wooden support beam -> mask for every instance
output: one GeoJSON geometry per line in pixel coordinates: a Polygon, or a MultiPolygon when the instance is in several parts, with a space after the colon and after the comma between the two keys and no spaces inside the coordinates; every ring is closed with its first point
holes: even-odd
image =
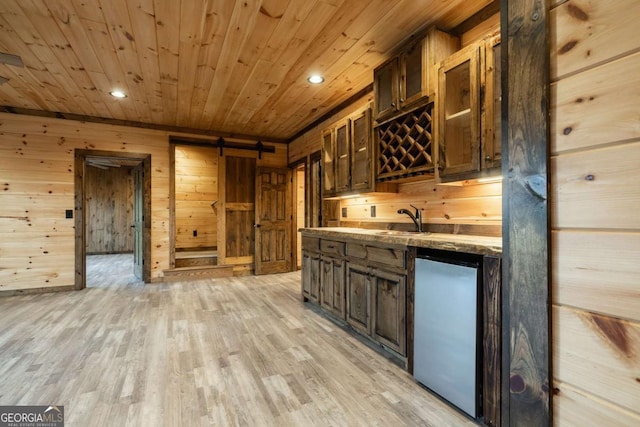
{"type": "Polygon", "coordinates": [[[256,135],[246,135],[238,133],[233,133],[169,125],[158,124],[126,120],[92,116],[80,114],[47,111],[17,107],[7,106],[0,106],[0,112],[41,117],[55,118],[85,122],[106,124],[118,126],[123,126],[161,131],[218,137],[230,138],[242,140],[267,140],[274,143],[289,143],[293,139],[266,138],[256,135]]]}
{"type": "Polygon", "coordinates": [[[501,1],[501,31],[503,44],[502,71],[503,200],[503,326],[502,425],[535,426],[547,426],[552,424],[551,410],[550,379],[549,217],[548,209],[549,115],[549,47],[547,2],[540,0],[501,1]]]}
{"type": "Polygon", "coordinates": [[[491,17],[492,16],[500,12],[500,0],[495,0],[454,28],[451,32],[460,36],[466,32],[472,29],[491,17]]]}

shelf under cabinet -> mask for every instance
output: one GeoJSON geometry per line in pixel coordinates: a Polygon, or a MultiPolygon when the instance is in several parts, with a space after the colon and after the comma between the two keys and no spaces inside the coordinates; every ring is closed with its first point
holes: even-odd
{"type": "Polygon", "coordinates": [[[469,124],[468,118],[471,113],[471,109],[470,108],[462,110],[453,114],[447,115],[446,114],[445,119],[448,124],[455,126],[464,126],[469,124]]]}

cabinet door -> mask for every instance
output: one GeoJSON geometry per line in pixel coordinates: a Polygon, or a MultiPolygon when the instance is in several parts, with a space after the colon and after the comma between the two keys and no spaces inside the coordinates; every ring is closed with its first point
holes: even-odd
{"type": "Polygon", "coordinates": [[[345,276],[345,267],[346,263],[343,261],[338,261],[333,263],[332,267],[333,283],[333,294],[331,311],[337,316],[342,319],[345,319],[346,309],[345,286],[346,277],[345,276]]]}
{"type": "Polygon", "coordinates": [[[308,298],[310,297],[311,281],[311,257],[309,253],[303,250],[302,253],[302,271],[301,275],[302,289],[302,293],[303,297],[308,298]]]}
{"type": "Polygon", "coordinates": [[[374,71],[374,91],[375,97],[374,108],[376,120],[394,113],[397,109],[398,89],[398,59],[394,58],[374,71]]]}
{"type": "Polygon", "coordinates": [[[481,152],[481,163],[483,169],[497,168],[501,167],[501,86],[500,82],[501,76],[501,70],[500,57],[501,53],[500,36],[489,39],[485,47],[484,66],[484,96],[482,100],[482,132],[483,134],[481,152]]]}
{"type": "Polygon", "coordinates": [[[406,355],[406,276],[377,270],[374,269],[371,278],[372,296],[373,328],[373,337],[381,343],[402,355],[406,355]]]}
{"type": "Polygon", "coordinates": [[[318,254],[308,252],[303,250],[302,255],[302,294],[303,296],[316,302],[318,301],[320,280],[320,259],[318,254]]]}
{"type": "Polygon", "coordinates": [[[350,190],[350,158],[349,135],[349,120],[345,120],[335,125],[335,151],[336,155],[335,159],[336,167],[335,185],[336,193],[338,193],[350,190]]]}
{"type": "Polygon", "coordinates": [[[334,142],[334,131],[332,127],[322,132],[322,165],[321,163],[322,171],[322,192],[323,196],[331,196],[335,195],[335,170],[334,157],[335,153],[334,142]]]}
{"type": "Polygon", "coordinates": [[[370,335],[371,328],[370,303],[370,288],[368,268],[351,263],[349,263],[347,267],[346,294],[347,304],[346,321],[356,329],[365,334],[370,335]]]}
{"type": "Polygon", "coordinates": [[[339,259],[327,258],[323,258],[321,264],[321,306],[343,320],[345,313],[345,298],[344,294],[345,280],[345,262],[339,259]]]}
{"type": "Polygon", "coordinates": [[[352,116],[351,121],[351,190],[369,191],[373,189],[371,137],[370,110],[368,108],[358,114],[352,116]]]}
{"type": "Polygon", "coordinates": [[[320,282],[320,303],[323,308],[330,310],[333,306],[333,289],[334,285],[333,276],[333,259],[323,257],[321,261],[320,282]]]}
{"type": "Polygon", "coordinates": [[[425,53],[426,39],[422,39],[411,46],[400,56],[400,90],[399,103],[401,108],[418,100],[424,95],[426,95],[426,78],[425,61],[426,57],[425,53]]]}
{"type": "Polygon", "coordinates": [[[472,45],[453,55],[443,63],[439,73],[439,134],[441,175],[445,176],[459,173],[479,171],[480,166],[479,91],[478,63],[479,49],[477,45],[472,45]]]}
{"type": "Polygon", "coordinates": [[[302,257],[302,292],[303,296],[314,302],[318,303],[320,295],[320,256],[303,250],[302,257]]]}

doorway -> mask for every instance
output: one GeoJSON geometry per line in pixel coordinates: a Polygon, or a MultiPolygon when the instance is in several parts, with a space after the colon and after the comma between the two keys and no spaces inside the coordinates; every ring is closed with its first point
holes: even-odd
{"type": "MultiPolygon", "coordinates": [[[[76,259],[75,290],[84,289],[87,285],[87,254],[99,254],[107,257],[96,261],[101,264],[101,269],[108,265],[108,255],[121,255],[117,260],[113,257],[114,267],[130,265],[129,271],[123,271],[120,276],[132,276],[134,280],[126,279],[127,283],[136,280],[150,282],[150,222],[151,158],[149,154],[124,153],[89,150],[75,150],[75,251],[76,259]],[[126,258],[125,253],[131,253],[130,259],[126,258]]],[[[114,276],[114,282],[119,280],[114,276]]]]}
{"type": "Polygon", "coordinates": [[[170,269],[177,269],[199,267],[209,267],[218,265],[218,210],[219,206],[218,165],[219,159],[218,150],[210,145],[174,140],[170,145],[171,174],[170,179],[170,269]]]}

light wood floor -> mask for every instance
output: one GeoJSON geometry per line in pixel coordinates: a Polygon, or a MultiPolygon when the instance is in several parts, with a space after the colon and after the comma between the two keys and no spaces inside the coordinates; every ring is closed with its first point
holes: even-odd
{"type": "Polygon", "coordinates": [[[115,286],[101,286],[74,292],[6,297],[0,299],[0,405],[55,404],[64,405],[68,426],[195,426],[200,425],[347,426],[459,426],[475,424],[421,388],[408,374],[301,302],[299,296],[300,276],[299,272],[269,276],[213,279],[194,282],[149,285],[120,283],[117,277],[111,277],[115,286]]]}

